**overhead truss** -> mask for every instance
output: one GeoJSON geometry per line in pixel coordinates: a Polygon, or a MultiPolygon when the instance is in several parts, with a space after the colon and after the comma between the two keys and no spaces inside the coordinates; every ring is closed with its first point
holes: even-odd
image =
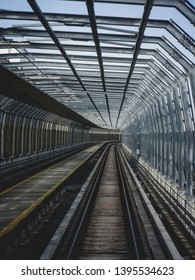
{"type": "MultiPolygon", "coordinates": [[[[182,77],[187,76],[194,67],[195,63],[194,59],[195,49],[193,33],[189,32],[184,26],[180,26],[180,20],[160,18],[153,18],[151,14],[157,6],[168,12],[173,8],[184,19],[187,24],[193,27],[195,20],[194,8],[191,2],[180,0],[169,1],[165,0],[110,0],[104,1],[98,0],[72,1],[72,5],[76,5],[76,2],[82,2],[86,7],[86,14],[67,13],[59,8],[58,13],[44,11],[38,1],[32,0],[26,0],[29,4],[29,11],[14,11],[4,9],[0,10],[0,21],[2,20],[0,31],[0,63],[5,68],[39,89],[40,93],[46,94],[96,125],[108,128],[122,128],[126,122],[131,122],[135,117],[143,112],[151,102],[157,102],[167,89],[174,85],[176,81],[182,77]],[[120,12],[128,8],[136,11],[136,7],[142,8],[142,17],[113,16],[109,11],[107,16],[96,14],[96,4],[103,6],[108,4],[111,10],[116,4],[120,12]],[[9,20],[10,25],[5,25],[5,20],[9,20]]],[[[63,6],[71,1],[56,0],[56,5],[63,6]]]]}

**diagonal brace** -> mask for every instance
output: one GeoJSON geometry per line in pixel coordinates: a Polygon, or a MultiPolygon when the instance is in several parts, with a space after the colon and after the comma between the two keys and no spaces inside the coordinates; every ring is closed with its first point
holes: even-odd
{"type": "Polygon", "coordinates": [[[95,13],[94,9],[94,5],[93,0],[86,0],[86,3],[88,11],[90,22],[91,27],[94,41],[95,43],[96,51],[97,53],[100,70],[103,87],[103,88],[106,93],[106,87],[105,82],[104,71],[102,55],[101,50],[99,38],[97,28],[95,13]]]}
{"type": "Polygon", "coordinates": [[[55,34],[46,18],[38,5],[35,0],[27,0],[29,4],[40,21],[45,28],[48,33],[55,44],[61,53],[64,58],[71,69],[74,75],[80,84],[84,91],[86,91],[86,89],[76,70],[66,52],[55,34]]]}
{"type": "Polygon", "coordinates": [[[144,34],[147,23],[153,4],[154,0],[147,0],[147,1],[144,8],[144,12],[140,23],[139,30],[135,46],[133,56],[132,62],[130,68],[129,73],[127,77],[126,83],[124,88],[122,100],[120,106],[118,115],[117,120],[116,126],[117,126],[121,111],[124,103],[126,91],[127,91],[130,80],[133,73],[134,69],[137,59],[140,49],[144,34]]]}

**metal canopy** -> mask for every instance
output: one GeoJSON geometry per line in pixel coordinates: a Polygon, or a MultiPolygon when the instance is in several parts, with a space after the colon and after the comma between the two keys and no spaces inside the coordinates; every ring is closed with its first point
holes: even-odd
{"type": "MultiPolygon", "coordinates": [[[[55,13],[51,7],[47,7],[47,1],[20,0],[21,6],[28,3],[28,9],[20,10],[9,10],[6,5],[1,3],[0,18],[0,64],[5,68],[26,81],[25,87],[27,91],[27,83],[36,88],[38,93],[49,97],[50,107],[52,102],[63,105],[81,116],[80,121],[86,120],[90,123],[105,128],[121,128],[144,111],[151,102],[156,102],[163,94],[169,88],[179,79],[187,74],[195,65],[194,55],[195,51],[193,26],[195,22],[194,8],[191,2],[179,0],[166,1],[162,0],[110,0],[104,1],[98,0],[74,1],[56,0],[52,1],[55,13]],[[68,7],[72,12],[65,12],[68,7]],[[132,12],[133,16],[126,16],[132,12]]],[[[31,102],[23,92],[25,102],[31,102]]],[[[66,115],[64,110],[64,117],[71,117],[71,115],[66,115]]],[[[19,79],[18,86],[22,85],[19,79]]],[[[19,98],[22,100],[22,93],[19,98]]],[[[61,107],[61,116],[63,111],[61,107]]]]}

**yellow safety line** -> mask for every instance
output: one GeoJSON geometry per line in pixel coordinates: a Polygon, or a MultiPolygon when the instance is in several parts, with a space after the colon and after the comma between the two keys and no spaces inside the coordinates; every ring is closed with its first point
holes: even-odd
{"type": "MultiPolygon", "coordinates": [[[[35,178],[46,171],[47,171],[56,166],[60,163],[59,162],[55,164],[46,169],[45,169],[42,171],[37,173],[29,178],[28,178],[24,180],[9,188],[2,192],[0,192],[0,196],[8,192],[21,185],[25,183],[34,178],[35,178]]],[[[71,160],[74,156],[79,155],[77,154],[75,155],[73,155],[68,158],[63,160],[63,163],[65,163],[69,160],[71,160]]],[[[81,150],[80,154],[82,152],[81,150]]]]}
{"type": "Polygon", "coordinates": [[[89,156],[77,166],[74,168],[65,176],[58,182],[54,185],[43,195],[30,206],[26,209],[10,223],[0,231],[0,239],[12,229],[23,219],[31,212],[47,197],[60,185],[67,179],[80,167],[91,157],[91,155],[89,156]]]}

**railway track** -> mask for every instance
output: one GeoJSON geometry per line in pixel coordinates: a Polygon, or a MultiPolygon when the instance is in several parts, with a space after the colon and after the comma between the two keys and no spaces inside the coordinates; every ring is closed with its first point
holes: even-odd
{"type": "Polygon", "coordinates": [[[82,192],[79,197],[73,204],[69,212],[65,217],[44,251],[40,259],[181,259],[181,257],[158,216],[140,185],[136,182],[133,174],[127,170],[127,163],[122,155],[122,151],[117,148],[116,153],[114,146],[107,149],[99,160],[91,174],[87,184],[84,184],[82,192]]]}
{"type": "Polygon", "coordinates": [[[184,259],[195,259],[195,241],[190,235],[182,224],[178,218],[168,206],[163,201],[159,195],[154,189],[151,183],[152,182],[147,183],[146,178],[144,174],[140,172],[139,175],[139,179],[147,186],[146,189],[151,198],[150,198],[153,203],[154,204],[156,209],[161,216],[161,218],[167,229],[170,234],[175,241],[175,244],[177,244],[177,247],[184,259]]]}
{"type": "Polygon", "coordinates": [[[137,177],[148,196],[155,209],[159,215],[167,231],[172,239],[183,259],[195,259],[195,241],[191,234],[188,231],[186,227],[190,227],[193,233],[195,228],[190,223],[189,218],[187,212],[184,221],[186,222],[186,226],[181,222],[180,217],[183,221],[183,216],[185,216],[181,211],[179,207],[176,209],[174,204],[172,204],[170,196],[166,196],[161,194],[158,182],[147,173],[145,171],[143,168],[137,166],[136,162],[132,159],[129,158],[128,162],[133,166],[136,173],[136,177],[137,177]]]}
{"type": "MultiPolygon", "coordinates": [[[[90,147],[66,160],[62,161],[11,187],[0,194],[1,209],[0,216],[0,259],[112,259],[181,259],[185,254],[177,250],[177,243],[166,228],[161,219],[157,208],[154,203],[155,199],[149,199],[148,193],[138,179],[119,145],[110,144],[105,147],[101,145],[90,147]]],[[[167,210],[161,205],[161,201],[156,199],[157,203],[164,215],[167,210]]],[[[178,232],[178,236],[183,234],[178,232]]]]}
{"type": "Polygon", "coordinates": [[[82,180],[85,180],[84,175],[87,176],[90,171],[90,167],[86,168],[89,161],[92,166],[95,162],[97,153],[101,154],[104,148],[103,145],[95,145],[77,153],[68,158],[64,159],[29,177],[16,184],[11,186],[0,193],[0,259],[15,259],[19,258],[30,259],[39,258],[39,254],[36,252],[31,253],[36,249],[38,252],[42,246],[36,236],[42,231],[43,235],[45,231],[46,236],[44,239],[48,242],[48,237],[50,236],[61,221],[58,215],[61,212],[60,216],[63,217],[64,213],[70,208],[70,204],[74,199],[80,188],[76,179],[80,178],[80,182],[82,185],[82,180]],[[48,233],[46,229],[52,222],[50,224],[50,219],[57,220],[57,223],[48,233]],[[84,173],[82,169],[84,165],[86,169],[84,173]],[[60,204],[63,211],[59,210],[60,204]],[[36,244],[40,244],[40,248],[36,244]],[[55,216],[57,213],[57,219],[55,216]]]}
{"type": "MultiPolygon", "coordinates": [[[[81,259],[129,259],[131,253],[129,249],[128,243],[128,238],[126,234],[126,225],[122,205],[119,185],[119,181],[117,169],[117,164],[113,145],[110,149],[104,168],[98,192],[95,202],[86,231],[85,235],[82,241],[79,249],[79,253],[76,252],[76,258],[81,259]]],[[[134,258],[137,253],[133,252],[134,258]]],[[[132,236],[136,235],[133,231],[132,236]]]]}

